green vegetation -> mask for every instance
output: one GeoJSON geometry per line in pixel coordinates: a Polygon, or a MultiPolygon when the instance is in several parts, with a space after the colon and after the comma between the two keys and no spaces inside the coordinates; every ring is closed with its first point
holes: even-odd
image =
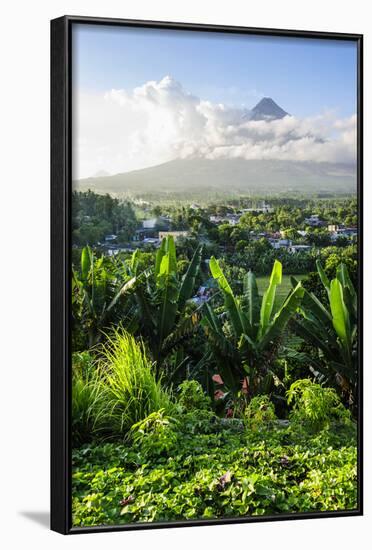
{"type": "Polygon", "coordinates": [[[271,427],[273,427],[276,420],[275,408],[268,395],[259,395],[252,398],[245,410],[243,419],[248,429],[253,430],[271,427]]]}
{"type": "MultiPolygon", "coordinates": [[[[282,275],[281,285],[277,287],[276,291],[275,306],[278,307],[282,304],[292,289],[291,276],[289,275],[282,275]]],[[[265,276],[260,276],[256,277],[256,280],[259,293],[262,296],[269,283],[270,279],[269,275],[265,276]]],[[[300,282],[306,279],[307,275],[305,274],[294,274],[295,279],[300,282]]]]}
{"type": "MultiPolygon", "coordinates": [[[[294,319],[292,325],[293,330],[306,342],[312,343],[319,350],[318,357],[303,355],[302,359],[312,364],[312,368],[319,372],[321,380],[326,379],[328,383],[333,384],[341,392],[351,408],[356,411],[358,382],[357,377],[357,295],[348,273],[347,267],[343,264],[338,265],[336,277],[330,281],[324,271],[319,261],[317,265],[320,279],[326,291],[329,305],[324,306],[315,295],[306,291],[302,305],[300,320],[294,319]]],[[[296,279],[292,278],[292,284],[297,285],[296,279]]]]}
{"type": "Polygon", "coordinates": [[[82,179],[73,183],[78,190],[92,189],[98,192],[107,192],[123,196],[139,197],[148,200],[207,200],[223,199],[226,203],[230,197],[235,197],[239,194],[257,194],[264,193],[271,196],[312,195],[315,188],[320,196],[325,196],[356,193],[356,180],[354,168],[347,165],[342,165],[343,177],[337,176],[341,165],[330,163],[316,163],[316,171],[312,163],[281,160],[246,160],[241,158],[227,159],[177,159],[155,166],[116,175],[82,179]]]}
{"type": "Polygon", "coordinates": [[[216,279],[224,297],[224,307],[227,318],[218,316],[207,303],[206,308],[206,314],[203,320],[206,335],[211,352],[226,385],[230,390],[236,393],[240,390],[242,380],[245,379],[250,395],[266,392],[269,388],[273,375],[271,365],[277,354],[277,345],[282,336],[289,321],[295,314],[301,302],[304,292],[300,283],[289,294],[282,306],[276,311],[274,307],[277,286],[281,284],[282,268],[280,262],[275,261],[267,289],[260,300],[255,275],[251,271],[246,274],[244,295],[239,299],[235,296],[217,261],[212,257],[210,264],[212,276],[216,279]]]}
{"type": "MultiPolygon", "coordinates": [[[[285,428],[274,424],[273,413],[258,415],[263,405],[252,400],[251,411],[255,408],[255,429],[249,427],[239,429],[221,424],[221,419],[214,415],[195,426],[196,420],[192,423],[166,417],[161,410],[133,428],[134,434],[130,444],[85,445],[73,453],[73,525],[121,524],[129,522],[139,522],[219,518],[300,512],[311,512],[352,509],[356,507],[356,461],[355,434],[339,421],[337,431],[333,432],[330,426],[310,435],[299,422],[285,428]]],[[[302,415],[302,407],[295,410],[297,415],[302,415]]]]}
{"type": "Polygon", "coordinates": [[[96,365],[92,365],[92,360],[88,354],[74,354],[73,362],[73,440],[78,442],[88,440],[94,437],[109,438],[118,437],[122,439],[135,423],[145,418],[151,413],[161,409],[168,410],[172,409],[169,392],[161,386],[161,378],[155,379],[153,366],[147,358],[143,344],[137,343],[131,335],[122,331],[115,331],[99,349],[99,357],[96,361],[96,365]]]}
{"type": "Polygon", "coordinates": [[[75,526],[212,518],[353,509],[357,506],[356,420],[358,411],[357,329],[357,275],[356,201],[349,198],[270,197],[270,207],[260,198],[235,197],[191,206],[172,201],[115,199],[89,192],[74,194],[74,223],[72,259],[72,370],[73,522],[75,526]],[[343,219],[351,227],[338,233],[327,224],[339,225],[343,219]],[[158,240],[159,230],[169,234],[158,240]]]}
{"type": "Polygon", "coordinates": [[[134,210],[130,202],[123,202],[111,197],[109,194],[101,195],[97,195],[89,191],[82,193],[73,192],[72,197],[72,210],[73,214],[72,223],[72,233],[73,241],[80,245],[93,244],[104,239],[106,235],[116,233],[119,242],[125,242],[133,236],[136,226],[136,219],[134,210]]]}
{"type": "Polygon", "coordinates": [[[347,424],[350,420],[350,412],[343,407],[334,389],[317,384],[308,379],[299,380],[292,384],[287,393],[288,397],[288,404],[294,403],[293,409],[290,415],[291,420],[295,423],[300,423],[312,432],[316,432],[326,427],[328,428],[333,420],[340,420],[347,424]]]}

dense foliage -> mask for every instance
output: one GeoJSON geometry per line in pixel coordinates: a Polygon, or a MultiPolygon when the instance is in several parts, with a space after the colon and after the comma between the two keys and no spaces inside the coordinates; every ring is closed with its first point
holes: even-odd
{"type": "Polygon", "coordinates": [[[77,354],[73,356],[73,390],[72,394],[73,412],[73,442],[87,441],[94,437],[122,439],[135,423],[146,418],[148,414],[161,410],[171,410],[172,406],[169,393],[162,387],[161,380],[155,378],[151,362],[147,358],[143,345],[136,342],[132,336],[125,332],[118,331],[106,341],[99,351],[99,357],[93,365],[92,360],[87,354],[77,354]]]}
{"type": "Polygon", "coordinates": [[[331,239],[327,224],[356,224],[356,202],[352,199],[271,198],[271,208],[259,208],[263,201],[244,198],[198,205],[125,201],[89,192],[73,195],[72,364],[73,522],[75,526],[247,516],[353,509],[357,506],[356,420],[358,411],[358,373],[357,246],[354,234],[331,239]],[[186,232],[180,236],[169,234],[162,240],[155,238],[159,230],[186,232]],[[317,227],[308,224],[308,216],[315,216],[317,227]],[[289,241],[299,248],[289,248],[289,241]]]}
{"type": "MultiPolygon", "coordinates": [[[[315,511],[352,509],[356,507],[356,454],[354,429],[345,420],[339,419],[336,432],[329,427],[309,435],[299,422],[283,428],[266,415],[256,420],[255,429],[246,429],[233,423],[227,426],[213,413],[202,421],[196,412],[192,420],[183,421],[165,417],[162,412],[135,427],[136,434],[130,444],[109,444],[83,446],[73,454],[73,522],[75,526],[204,518],[215,518],[315,511]]],[[[297,417],[301,418],[301,406],[296,411],[297,417]]]]}

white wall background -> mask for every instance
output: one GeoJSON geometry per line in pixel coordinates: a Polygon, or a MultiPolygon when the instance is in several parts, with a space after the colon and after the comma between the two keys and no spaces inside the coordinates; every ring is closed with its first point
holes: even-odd
{"type": "Polygon", "coordinates": [[[122,546],[126,548],[177,549],[233,548],[238,547],[266,549],[335,549],[367,548],[372,515],[371,422],[372,400],[368,398],[372,391],[369,338],[372,297],[369,277],[372,267],[369,235],[372,231],[372,216],[368,216],[372,205],[370,152],[371,148],[372,55],[370,45],[372,41],[371,19],[368,13],[369,2],[362,0],[312,0],[308,2],[289,0],[239,1],[217,2],[213,0],[138,0],[131,2],[108,0],[53,0],[42,2],[10,0],[3,4],[0,36],[2,53],[0,119],[2,148],[0,206],[1,235],[0,300],[1,347],[0,364],[0,447],[0,541],[2,548],[111,548],[122,546]],[[365,494],[365,517],[175,529],[65,537],[48,531],[49,485],[49,19],[66,14],[100,16],[331,31],[365,33],[365,235],[366,310],[365,349],[365,494]]]}

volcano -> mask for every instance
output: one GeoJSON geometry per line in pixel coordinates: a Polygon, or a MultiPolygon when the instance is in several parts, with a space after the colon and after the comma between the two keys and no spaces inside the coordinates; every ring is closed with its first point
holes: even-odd
{"type": "Polygon", "coordinates": [[[289,114],[284,110],[272,99],[268,97],[263,97],[251,111],[250,116],[250,120],[260,121],[261,120],[274,120],[283,118],[289,114]]]}

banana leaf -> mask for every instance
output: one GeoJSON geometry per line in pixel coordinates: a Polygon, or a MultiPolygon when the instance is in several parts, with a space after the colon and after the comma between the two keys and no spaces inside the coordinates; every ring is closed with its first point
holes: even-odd
{"type": "Polygon", "coordinates": [[[246,275],[244,284],[245,290],[245,295],[248,301],[247,315],[249,326],[249,336],[254,339],[256,338],[260,322],[260,309],[259,296],[257,284],[255,276],[250,270],[246,275]]]}
{"type": "Polygon", "coordinates": [[[282,264],[277,260],[275,260],[270,279],[269,286],[263,295],[260,314],[260,329],[259,334],[262,338],[269,326],[274,304],[276,295],[276,287],[281,284],[282,278],[282,264]]]}
{"type": "Polygon", "coordinates": [[[323,268],[322,267],[321,263],[318,259],[316,262],[316,264],[317,270],[320,278],[323,285],[327,291],[328,293],[330,290],[330,282],[323,268]]]}
{"type": "MultiPolygon", "coordinates": [[[[312,293],[304,289],[304,294],[301,306],[303,310],[305,316],[310,312],[318,319],[323,323],[329,325],[332,321],[332,316],[316,296],[312,293]]],[[[293,289],[300,283],[291,275],[290,279],[293,289]]]]}
{"type": "Polygon", "coordinates": [[[300,283],[291,293],[275,316],[271,324],[259,342],[259,349],[263,350],[279,336],[283,333],[284,329],[291,318],[293,317],[300,305],[304,294],[304,290],[300,283]]]}
{"type": "Polygon", "coordinates": [[[198,329],[201,317],[201,310],[196,310],[190,315],[186,317],[181,319],[180,321],[174,329],[163,341],[161,350],[162,354],[167,354],[171,352],[176,350],[185,343],[194,332],[198,329]]]}
{"type": "Polygon", "coordinates": [[[341,342],[345,358],[349,363],[351,360],[351,338],[350,321],[349,316],[343,297],[343,290],[340,282],[337,278],[332,280],[330,287],[330,304],[333,321],[333,326],[341,342]]]}
{"type": "Polygon", "coordinates": [[[174,269],[173,252],[171,250],[163,256],[157,280],[157,285],[160,292],[161,300],[158,318],[159,349],[160,349],[164,338],[169,334],[174,324],[177,312],[178,287],[176,277],[176,273],[174,269]]]}
{"type": "Polygon", "coordinates": [[[182,281],[179,296],[179,309],[181,310],[186,302],[186,301],[190,299],[195,286],[196,277],[198,273],[200,266],[202,255],[202,246],[198,246],[196,250],[190,263],[186,273],[182,281]]]}
{"type": "Polygon", "coordinates": [[[347,268],[342,262],[337,268],[337,272],[336,276],[342,285],[345,303],[349,312],[349,313],[353,315],[353,320],[356,324],[357,320],[357,306],[358,308],[357,294],[354,287],[349,275],[347,268]]]}
{"type": "Polygon", "coordinates": [[[166,253],[166,238],[163,238],[159,248],[156,255],[155,262],[155,277],[157,277],[160,271],[160,269],[161,263],[163,258],[166,253]]]}
{"type": "Polygon", "coordinates": [[[244,331],[244,321],[242,318],[237,301],[230,286],[221,269],[217,260],[213,256],[210,260],[210,269],[213,277],[217,282],[224,295],[225,305],[226,310],[230,318],[235,335],[238,339],[244,331]]]}
{"type": "Polygon", "coordinates": [[[138,261],[139,249],[136,249],[133,253],[131,257],[130,266],[131,271],[135,277],[137,275],[138,261]]]}
{"type": "Polygon", "coordinates": [[[81,255],[81,281],[86,282],[88,278],[89,272],[91,268],[93,259],[90,247],[87,246],[83,248],[81,255]]]}

